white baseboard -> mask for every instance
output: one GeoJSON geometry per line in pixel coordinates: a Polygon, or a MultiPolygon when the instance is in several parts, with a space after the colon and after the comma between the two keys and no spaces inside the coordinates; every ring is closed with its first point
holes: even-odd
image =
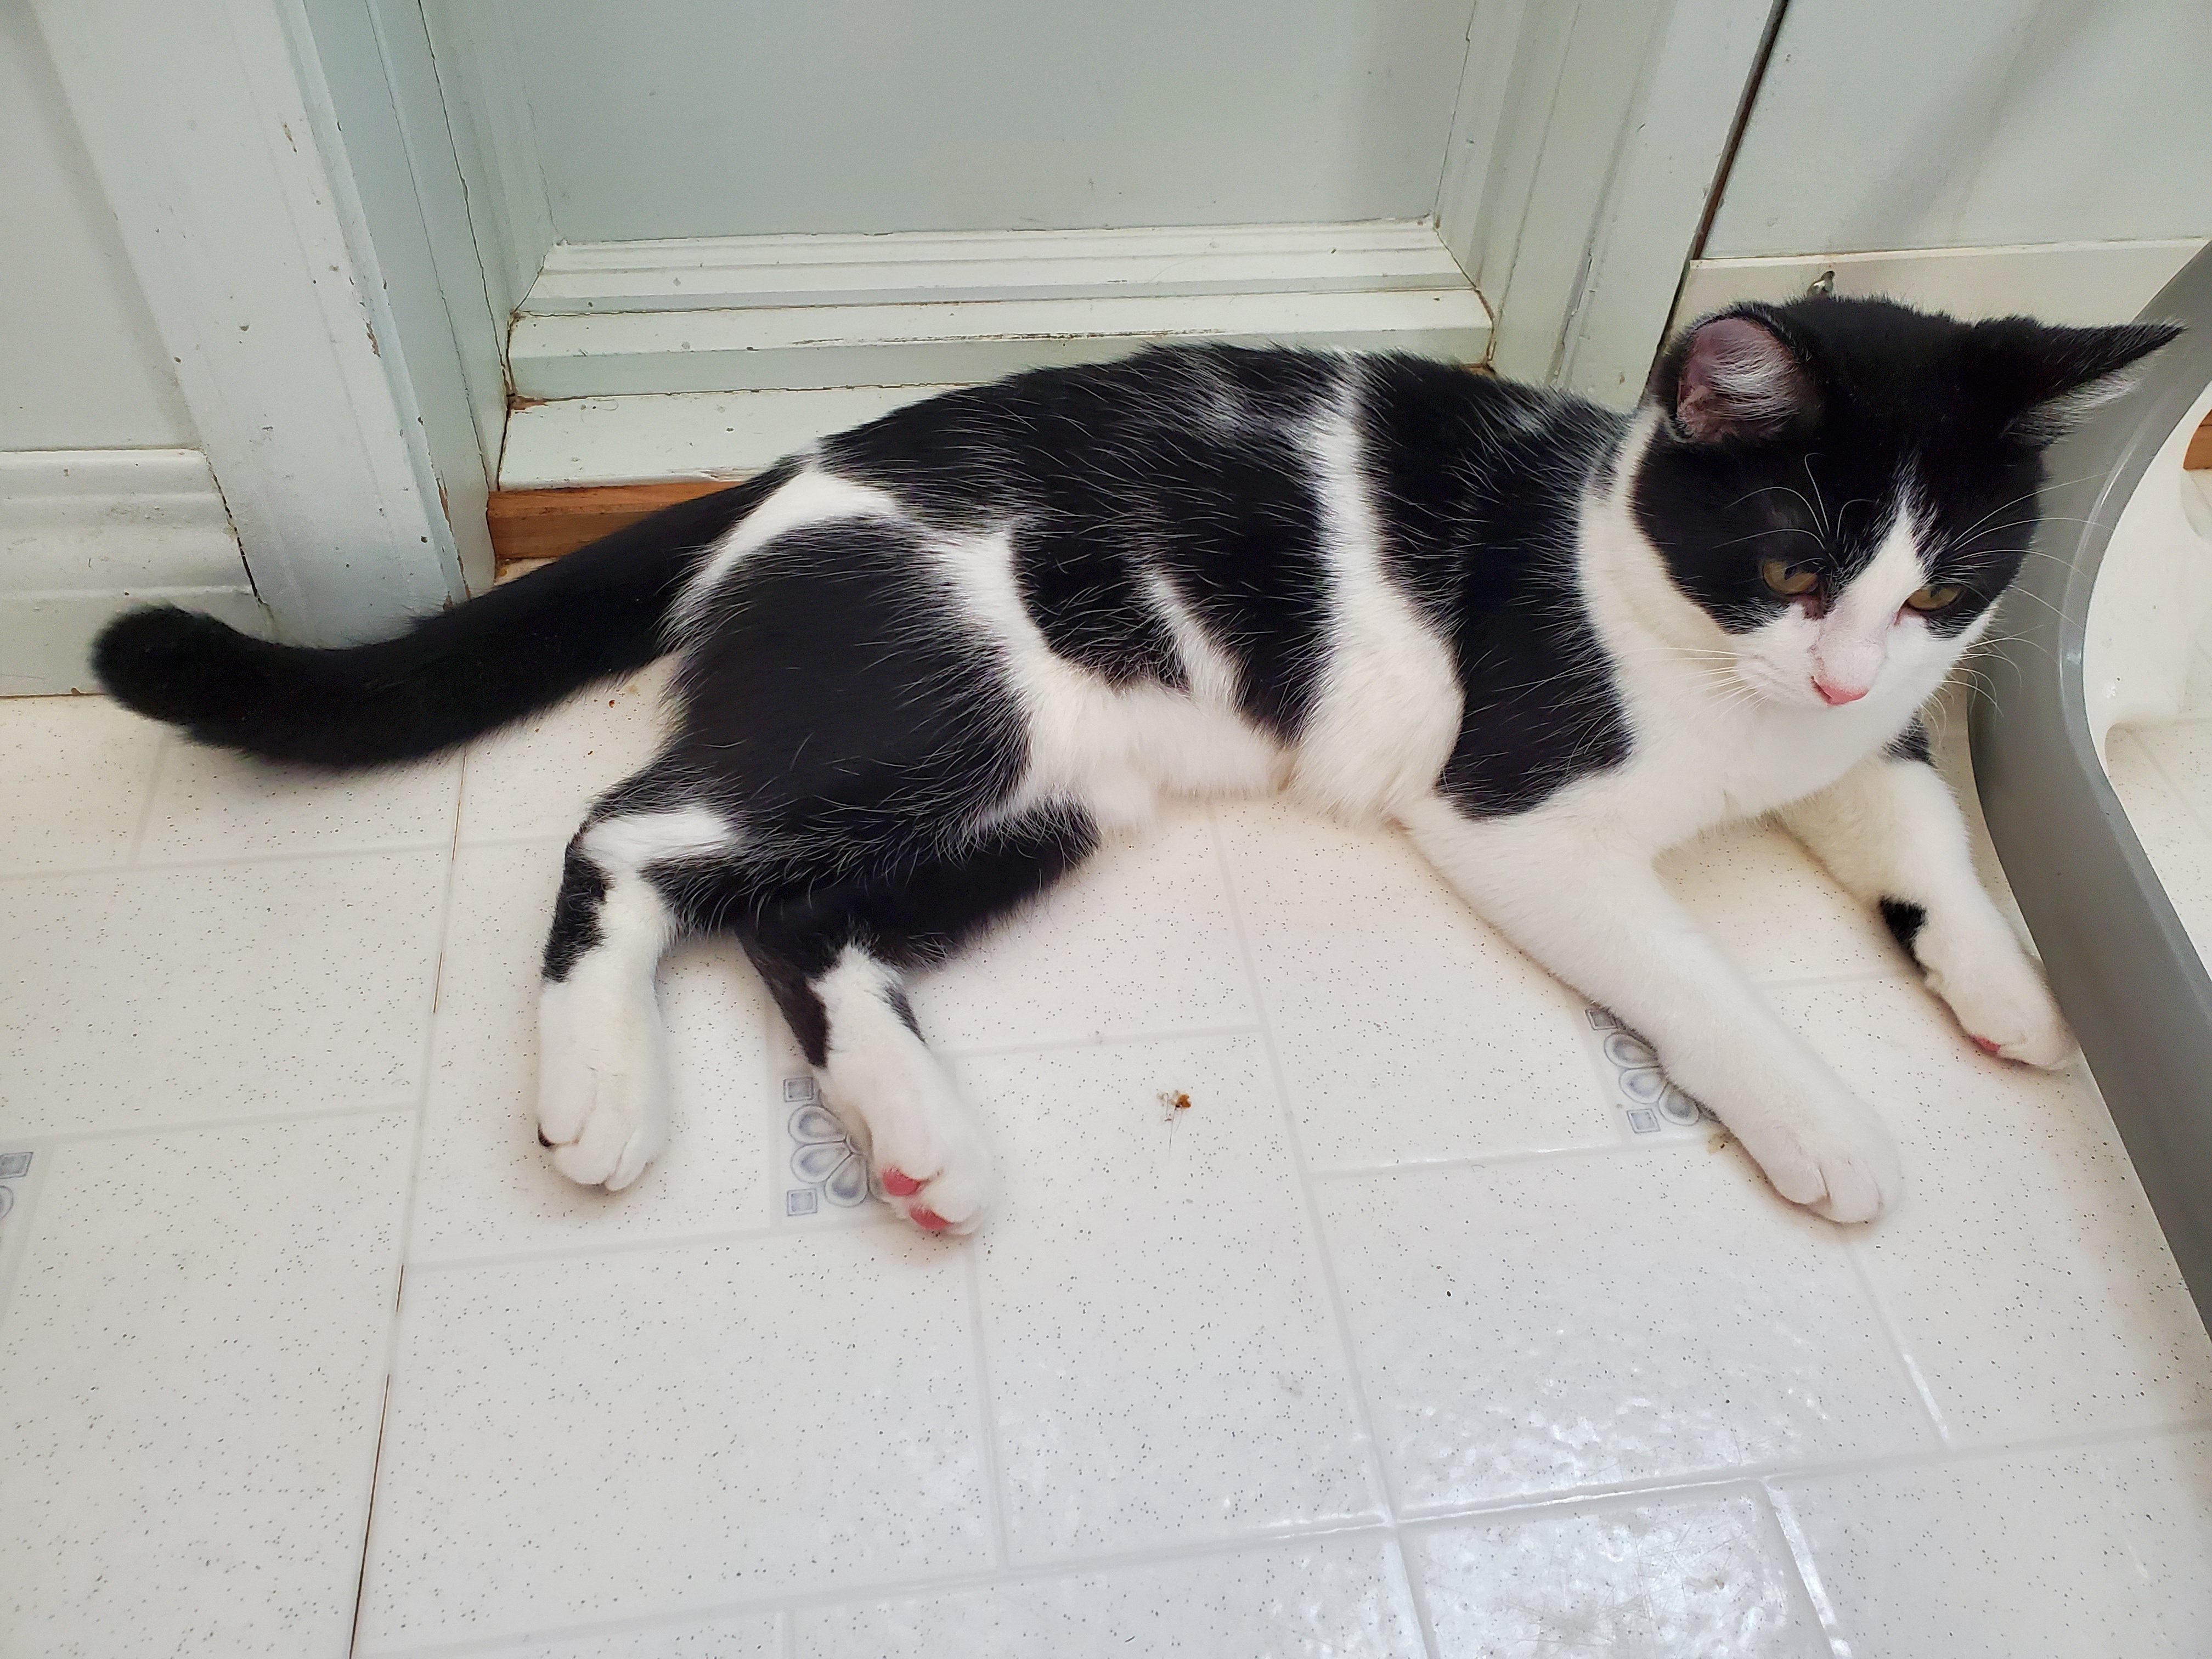
{"type": "Polygon", "coordinates": [[[682,393],[571,398],[526,404],[508,415],[498,485],[504,489],[623,484],[691,477],[743,478],[823,436],[842,431],[950,386],[850,386],[828,390],[682,393]]]}
{"type": "Polygon", "coordinates": [[[161,599],[213,611],[234,623],[265,630],[266,617],[256,599],[222,501],[204,454],[195,450],[27,451],[0,453],[0,695],[38,695],[91,689],[84,656],[93,635],[109,616],[129,602],[161,599]]]}
{"type": "Polygon", "coordinates": [[[532,398],[969,384],[1026,367],[1103,360],[1156,339],[1203,339],[1407,350],[1480,362],[1490,339],[1489,313],[1429,225],[1394,223],[1101,231],[750,238],[556,247],[518,315],[509,347],[515,391],[532,398]]]}
{"type": "Polygon", "coordinates": [[[1799,297],[1825,272],[1834,271],[1833,293],[1847,296],[1880,295],[1968,319],[2023,313],[2060,324],[2110,323],[2130,320],[2204,243],[2193,240],[2072,243],[1697,260],[1688,267],[1671,326],[1678,326],[1729,303],[1745,300],[1779,301],[1799,297]]]}

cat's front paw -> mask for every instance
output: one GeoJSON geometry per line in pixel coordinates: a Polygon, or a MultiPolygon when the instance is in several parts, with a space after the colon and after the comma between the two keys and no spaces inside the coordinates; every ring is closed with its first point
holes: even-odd
{"type": "Polygon", "coordinates": [[[1859,1223],[1870,1220],[1893,1204],[1902,1188],[1902,1167],[1892,1138],[1871,1112],[1846,1098],[1816,1112],[1786,1114],[1764,1112],[1723,1119],[1781,1195],[1836,1223],[1859,1223]]]}
{"type": "Polygon", "coordinates": [[[1946,928],[1933,921],[1914,939],[1914,950],[1924,969],[1929,987],[1947,1002],[1968,1036],[1988,1053],[2046,1069],[2063,1066],[2076,1053],[2073,1036],[2042,977],[2008,931],[2001,928],[1946,928]]]}
{"type": "Polygon", "coordinates": [[[670,1117],[665,1053],[658,1020],[620,1020],[610,1026],[575,1018],[558,986],[550,987],[541,1007],[538,1132],[540,1143],[551,1150],[554,1166],[573,1182],[616,1191],[632,1184],[666,1145],[670,1117]]]}

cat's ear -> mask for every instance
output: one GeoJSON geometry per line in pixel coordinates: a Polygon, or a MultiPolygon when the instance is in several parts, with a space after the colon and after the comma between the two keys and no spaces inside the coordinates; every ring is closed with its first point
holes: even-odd
{"type": "Polygon", "coordinates": [[[1677,432],[1694,441],[1707,444],[1771,437],[1819,414],[1820,392],[1811,374],[1794,347],[1765,321],[1745,313],[1719,315],[1692,326],[1664,356],[1654,375],[1651,394],[1670,415],[1677,432]]]}
{"type": "Polygon", "coordinates": [[[2025,318],[2006,318],[1972,325],[1970,337],[1975,370],[1996,398],[2007,435],[2040,446],[2057,437],[2089,411],[2126,393],[2136,378],[2129,372],[2141,359],[2178,337],[2183,330],[2169,323],[2141,323],[2104,327],[2069,327],[2044,325],[2025,318]]]}

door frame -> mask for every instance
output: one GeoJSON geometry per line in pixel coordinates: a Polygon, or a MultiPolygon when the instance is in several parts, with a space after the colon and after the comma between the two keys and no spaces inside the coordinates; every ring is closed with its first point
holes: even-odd
{"type": "Polygon", "coordinates": [[[428,360],[456,351],[452,339],[409,338],[418,361],[410,365],[301,0],[32,0],[51,57],[218,485],[257,592],[283,637],[320,644],[368,637],[465,596],[463,544],[446,503],[418,391],[428,360]]]}

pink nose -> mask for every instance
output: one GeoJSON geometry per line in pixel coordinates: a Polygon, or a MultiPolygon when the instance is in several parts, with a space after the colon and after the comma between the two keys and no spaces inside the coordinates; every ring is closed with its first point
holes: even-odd
{"type": "Polygon", "coordinates": [[[1857,701],[1866,696],[1868,688],[1864,687],[1853,688],[1834,686],[1815,674],[1813,682],[1815,689],[1825,702],[1832,706],[1838,706],[1857,701]]]}

